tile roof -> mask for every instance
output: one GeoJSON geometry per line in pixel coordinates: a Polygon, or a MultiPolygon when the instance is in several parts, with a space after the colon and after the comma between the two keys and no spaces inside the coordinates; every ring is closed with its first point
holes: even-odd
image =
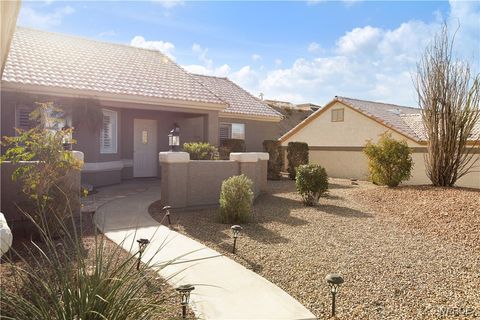
{"type": "MultiPolygon", "coordinates": [[[[421,109],[385,103],[336,96],[327,106],[331,106],[336,102],[340,102],[354,109],[367,116],[417,142],[423,142],[427,140],[427,136],[422,118],[421,109]]],[[[280,138],[283,141],[291,136],[299,130],[307,125],[322,113],[325,107],[315,112],[310,116],[280,138]]],[[[480,120],[474,127],[471,140],[477,139],[480,135],[480,120]]]]}
{"type": "Polygon", "coordinates": [[[402,115],[409,114],[420,114],[420,109],[384,103],[355,99],[344,97],[336,97],[337,100],[348,105],[353,108],[371,117],[389,127],[396,130],[414,140],[421,140],[414,129],[413,129],[403,120],[402,115]]]}
{"type": "Polygon", "coordinates": [[[229,105],[225,110],[221,111],[225,113],[238,114],[253,115],[276,118],[279,120],[282,118],[282,114],[273,109],[263,101],[258,99],[242,88],[227,78],[201,75],[192,75],[198,80],[207,86],[212,91],[216,94],[223,100],[229,104],[229,105]]]}
{"type": "Polygon", "coordinates": [[[1,82],[8,82],[53,87],[102,92],[113,94],[121,94],[166,99],[172,99],[204,103],[225,104],[221,99],[165,55],[158,51],[117,44],[85,39],[73,36],[25,28],[17,26],[1,82]]]}
{"type": "MultiPolygon", "coordinates": [[[[336,100],[346,104],[355,109],[369,116],[382,123],[386,126],[398,131],[410,138],[416,141],[427,141],[427,136],[422,117],[421,109],[378,102],[368,101],[343,97],[336,97],[336,100]]],[[[480,136],[480,121],[476,123],[471,138],[480,136]]]]}

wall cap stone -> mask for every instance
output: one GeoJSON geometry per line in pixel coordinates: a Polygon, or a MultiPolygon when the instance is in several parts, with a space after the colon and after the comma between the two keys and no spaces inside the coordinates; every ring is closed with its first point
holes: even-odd
{"type": "Polygon", "coordinates": [[[0,257],[7,252],[10,248],[12,244],[13,237],[11,231],[3,214],[0,211],[0,257]]]}
{"type": "Polygon", "coordinates": [[[159,160],[160,162],[169,163],[188,163],[190,160],[190,155],[186,152],[175,152],[169,151],[167,152],[160,152],[159,155],[159,160]]]}
{"type": "Polygon", "coordinates": [[[269,155],[268,153],[260,152],[246,152],[242,153],[230,153],[230,160],[234,160],[240,162],[256,162],[260,160],[267,160],[269,159],[269,155]]]}

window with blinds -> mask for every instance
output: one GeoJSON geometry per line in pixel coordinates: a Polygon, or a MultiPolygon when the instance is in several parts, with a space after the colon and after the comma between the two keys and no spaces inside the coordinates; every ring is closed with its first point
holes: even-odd
{"type": "Polygon", "coordinates": [[[220,137],[220,143],[227,139],[239,139],[244,140],[245,138],[245,124],[241,123],[220,123],[219,133],[220,137]]]}
{"type": "Polygon", "coordinates": [[[23,107],[18,107],[20,108],[16,108],[15,123],[15,127],[22,130],[27,130],[31,129],[35,126],[34,121],[30,120],[30,113],[33,111],[29,108],[23,107]]]}
{"type": "Polygon", "coordinates": [[[101,153],[117,153],[117,112],[105,109],[103,109],[103,121],[101,133],[100,137],[101,153]]]}

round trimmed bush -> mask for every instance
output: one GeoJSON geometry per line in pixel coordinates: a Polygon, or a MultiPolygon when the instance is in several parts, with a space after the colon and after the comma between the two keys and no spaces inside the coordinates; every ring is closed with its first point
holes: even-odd
{"type": "Polygon", "coordinates": [[[190,154],[190,160],[216,160],[218,157],[218,151],[216,147],[208,143],[204,142],[191,142],[183,144],[183,150],[190,154]]]}
{"type": "Polygon", "coordinates": [[[380,138],[377,144],[372,143],[371,141],[367,143],[364,152],[368,158],[369,162],[370,178],[374,184],[381,185],[386,185],[389,187],[396,187],[403,181],[408,180],[411,176],[411,171],[413,164],[413,162],[411,154],[412,152],[405,141],[397,141],[389,133],[385,133],[380,138]]]}
{"type": "Polygon", "coordinates": [[[302,197],[303,203],[307,206],[314,206],[318,204],[320,196],[322,196],[328,189],[328,177],[325,169],[319,165],[315,164],[309,164],[305,165],[301,165],[297,168],[296,173],[296,186],[297,190],[302,197]]]}
{"type": "Polygon", "coordinates": [[[253,196],[252,187],[253,183],[247,176],[243,175],[233,176],[223,181],[221,188],[220,199],[220,208],[219,212],[220,220],[224,223],[241,223],[246,222],[251,219],[252,210],[253,196]]]}

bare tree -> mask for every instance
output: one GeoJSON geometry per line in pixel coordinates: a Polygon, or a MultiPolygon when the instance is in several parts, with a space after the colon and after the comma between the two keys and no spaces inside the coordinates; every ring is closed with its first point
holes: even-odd
{"type": "Polygon", "coordinates": [[[414,82],[418,97],[426,133],[428,152],[425,157],[426,173],[435,186],[453,186],[459,178],[474,170],[479,157],[473,153],[475,145],[480,141],[480,109],[479,105],[480,83],[480,74],[472,76],[469,62],[455,59],[452,54],[455,36],[449,36],[448,29],[445,23],[443,28],[435,37],[433,41],[426,49],[420,61],[417,65],[417,72],[414,82]]]}

